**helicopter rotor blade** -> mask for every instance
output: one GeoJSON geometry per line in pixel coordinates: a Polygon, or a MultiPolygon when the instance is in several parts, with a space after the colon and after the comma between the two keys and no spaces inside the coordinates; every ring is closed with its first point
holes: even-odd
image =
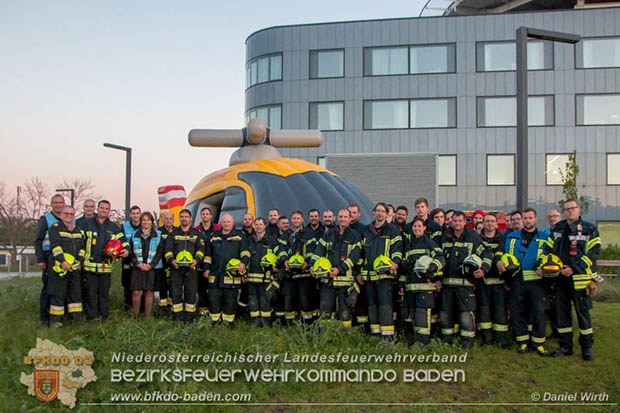
{"type": "Polygon", "coordinates": [[[239,129],[191,129],[188,135],[188,140],[190,145],[196,147],[233,147],[238,148],[242,146],[243,142],[243,132],[239,129]]]}
{"type": "Polygon", "coordinates": [[[320,147],[323,141],[323,137],[320,130],[271,130],[269,136],[269,142],[273,147],[291,148],[314,147],[320,147]]]}

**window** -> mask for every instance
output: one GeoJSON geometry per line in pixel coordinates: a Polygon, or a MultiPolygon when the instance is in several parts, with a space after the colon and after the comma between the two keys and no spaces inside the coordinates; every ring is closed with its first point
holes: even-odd
{"type": "Polygon", "coordinates": [[[282,80],[282,54],[273,54],[275,55],[262,56],[254,59],[247,64],[246,71],[246,87],[250,87],[256,84],[277,80],[282,80]]]}
{"type": "Polygon", "coordinates": [[[607,185],[620,185],[620,153],[608,153],[607,156],[607,185]]]}
{"type": "Polygon", "coordinates": [[[364,75],[369,76],[444,73],[455,72],[455,44],[443,44],[439,45],[425,45],[364,48],[364,75]]]}
{"type": "Polygon", "coordinates": [[[606,94],[604,95],[576,95],[576,121],[577,125],[620,125],[620,94],[606,94]]]}
{"type": "Polygon", "coordinates": [[[404,129],[408,128],[409,121],[408,116],[408,100],[392,100],[388,101],[364,101],[364,129],[404,129]]]}
{"type": "Polygon", "coordinates": [[[7,255],[3,254],[0,254],[0,266],[6,266],[7,264],[7,255]]]}
{"type": "Polygon", "coordinates": [[[274,105],[270,106],[266,106],[254,108],[247,111],[246,117],[246,121],[248,121],[256,118],[263,119],[268,126],[273,130],[277,130],[281,129],[281,105],[274,105]]]}
{"type": "MultiPolygon", "coordinates": [[[[476,49],[477,61],[477,71],[481,72],[492,71],[512,71],[516,70],[516,42],[479,42],[476,49]]],[[[552,70],[554,65],[553,62],[553,43],[541,41],[529,41],[527,47],[527,64],[528,70],[552,70]]]]}
{"type": "Polygon", "coordinates": [[[455,186],[457,181],[456,178],[456,169],[457,155],[439,155],[437,158],[437,184],[440,186],[455,186]]]}
{"type": "Polygon", "coordinates": [[[415,129],[422,128],[452,128],[456,127],[456,98],[433,98],[431,99],[392,100],[364,101],[364,129],[404,129],[411,128],[415,129]]]}
{"type": "Polygon", "coordinates": [[[576,46],[575,55],[577,68],[597,68],[620,67],[620,37],[614,38],[583,39],[576,46]]]}
{"type": "Polygon", "coordinates": [[[319,129],[323,131],[337,131],[344,130],[344,102],[327,102],[325,103],[310,103],[309,110],[309,129],[319,129]]]}
{"type": "Polygon", "coordinates": [[[320,50],[310,51],[310,78],[325,78],[344,77],[344,49],[339,49],[337,50],[320,50]]]}
{"type": "Polygon", "coordinates": [[[487,155],[487,186],[504,185],[508,185],[510,186],[515,184],[514,176],[515,174],[515,166],[514,164],[515,156],[511,154],[507,155],[487,155]]]}
{"type": "Polygon", "coordinates": [[[455,62],[455,44],[447,44],[445,45],[428,45],[412,46],[410,50],[410,74],[437,73],[450,73],[455,72],[456,67],[455,62]]]}
{"type": "Polygon", "coordinates": [[[562,177],[561,173],[565,172],[567,162],[569,161],[569,154],[546,154],[546,168],[545,173],[546,181],[546,185],[562,185],[562,177]]]}
{"type": "MultiPolygon", "coordinates": [[[[512,127],[516,126],[516,97],[510,96],[506,97],[478,97],[477,102],[477,123],[478,127],[512,127]]],[[[530,96],[528,99],[528,126],[553,126],[555,121],[554,116],[554,96],[530,96]]]]}
{"type": "Polygon", "coordinates": [[[317,157],[317,165],[323,168],[327,168],[327,160],[325,156],[320,156],[322,157],[317,157]]]}
{"type": "Polygon", "coordinates": [[[410,128],[451,128],[456,127],[456,98],[450,98],[448,99],[419,99],[411,100],[410,109],[410,128]]]}

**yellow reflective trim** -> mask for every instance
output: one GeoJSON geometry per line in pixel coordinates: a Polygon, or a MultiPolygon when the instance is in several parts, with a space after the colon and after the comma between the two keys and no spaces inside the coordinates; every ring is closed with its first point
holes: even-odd
{"type": "Polygon", "coordinates": [[[559,331],[557,332],[563,334],[566,333],[571,333],[573,332],[573,328],[572,326],[570,327],[560,328],[556,329],[559,331]]]}
{"type": "Polygon", "coordinates": [[[593,334],[593,328],[588,328],[590,329],[584,329],[580,330],[580,334],[583,335],[593,334]]]}

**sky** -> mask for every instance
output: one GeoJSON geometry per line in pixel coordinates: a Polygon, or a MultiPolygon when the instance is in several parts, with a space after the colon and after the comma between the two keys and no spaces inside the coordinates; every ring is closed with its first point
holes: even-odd
{"type": "Polygon", "coordinates": [[[111,201],[113,208],[123,209],[125,189],[125,152],[102,147],[104,141],[133,148],[131,202],[147,210],[158,210],[157,189],[160,185],[181,184],[188,193],[203,176],[227,166],[232,149],[190,147],[186,137],[191,128],[238,129],[244,127],[245,40],[251,33],[270,26],[319,22],[418,16],[425,2],[420,0],[368,1],[227,1],[49,1],[1,0],[0,5],[0,179],[12,191],[31,177],[38,176],[52,188],[64,177],[92,179],[96,193],[111,201]]]}

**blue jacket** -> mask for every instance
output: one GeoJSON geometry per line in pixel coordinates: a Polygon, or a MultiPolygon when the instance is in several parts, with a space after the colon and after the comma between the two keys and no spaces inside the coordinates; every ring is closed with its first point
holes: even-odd
{"type": "Polygon", "coordinates": [[[543,256],[543,248],[545,247],[548,235],[544,231],[536,230],[536,234],[526,249],[522,243],[522,230],[518,230],[510,233],[506,236],[505,252],[513,255],[520,261],[523,277],[523,281],[528,282],[540,280],[542,277],[536,274],[535,270],[538,260],[543,256]]]}

